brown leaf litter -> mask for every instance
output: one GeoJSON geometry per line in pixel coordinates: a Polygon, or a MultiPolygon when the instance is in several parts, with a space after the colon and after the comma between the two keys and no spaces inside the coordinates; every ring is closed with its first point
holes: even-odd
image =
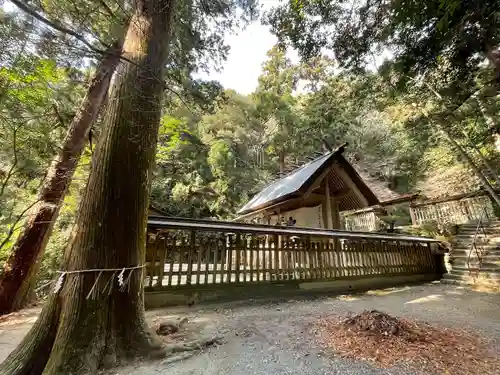
{"type": "Polygon", "coordinates": [[[487,341],[472,333],[461,330],[434,327],[426,323],[419,322],[404,318],[397,318],[376,310],[365,310],[363,313],[346,318],[328,317],[320,319],[315,328],[319,335],[320,344],[343,357],[368,361],[385,368],[397,365],[408,366],[418,374],[475,375],[500,374],[500,359],[496,353],[492,351],[487,341]]]}

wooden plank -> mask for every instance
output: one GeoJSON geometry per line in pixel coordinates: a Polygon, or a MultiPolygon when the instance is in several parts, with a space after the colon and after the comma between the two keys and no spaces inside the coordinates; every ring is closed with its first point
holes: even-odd
{"type": "Polygon", "coordinates": [[[250,253],[249,255],[250,259],[249,263],[250,277],[250,281],[253,282],[254,280],[254,253],[256,250],[256,240],[253,235],[250,239],[250,250],[249,248],[250,253]]]}
{"type": "Polygon", "coordinates": [[[272,243],[270,248],[268,250],[268,262],[267,267],[268,273],[268,280],[273,280],[273,256],[275,248],[278,246],[278,241],[276,241],[272,243]]]}
{"type": "Polygon", "coordinates": [[[331,203],[330,190],[329,179],[325,177],[325,200],[324,204],[325,208],[324,207],[325,224],[325,228],[332,229],[333,229],[332,213],[331,211],[332,207],[331,203]]]}
{"type": "Polygon", "coordinates": [[[369,275],[374,275],[376,274],[375,269],[375,265],[372,254],[372,250],[371,242],[365,240],[363,243],[363,247],[366,264],[366,274],[369,275]]]}
{"type": "Polygon", "coordinates": [[[393,264],[391,254],[391,243],[387,241],[385,241],[384,244],[384,248],[386,260],[386,273],[393,274],[394,272],[393,264]]]}
{"type": "Polygon", "coordinates": [[[398,263],[400,271],[403,275],[405,272],[405,268],[404,263],[405,259],[404,252],[404,247],[401,246],[401,242],[400,241],[396,241],[396,245],[398,250],[398,259],[399,263],[398,263]]]}
{"type": "Polygon", "coordinates": [[[390,250],[391,258],[393,273],[398,274],[396,273],[400,273],[400,271],[398,265],[399,262],[397,256],[396,257],[398,250],[394,241],[391,241],[390,244],[390,250]]]}
{"type": "MultiPolygon", "coordinates": [[[[198,285],[200,284],[201,274],[202,274],[201,269],[202,252],[203,246],[201,246],[197,249],[196,253],[197,257],[197,265],[196,284],[198,285]]],[[[204,284],[206,284],[208,280],[204,280],[204,284]]]]}
{"type": "Polygon", "coordinates": [[[426,255],[422,248],[423,247],[419,245],[421,244],[413,243],[414,246],[416,251],[415,252],[416,257],[415,258],[415,273],[422,273],[425,271],[426,255]]]}
{"type": "Polygon", "coordinates": [[[187,260],[187,270],[186,285],[191,285],[192,281],[191,279],[192,275],[192,268],[193,258],[196,248],[196,232],[192,229],[190,236],[190,245],[188,249],[187,260]]]}
{"type": "Polygon", "coordinates": [[[229,238],[229,242],[228,261],[228,282],[230,283],[234,282],[233,277],[234,266],[232,265],[234,264],[233,259],[235,256],[235,252],[237,248],[236,243],[236,236],[231,235],[229,238]]]}
{"type": "Polygon", "coordinates": [[[324,242],[324,247],[322,255],[322,261],[324,273],[324,278],[328,278],[328,279],[332,278],[332,273],[331,275],[332,269],[330,259],[332,241],[328,240],[324,242]]]}
{"type": "Polygon", "coordinates": [[[267,247],[272,245],[271,244],[268,237],[268,240],[264,242],[262,252],[262,281],[266,281],[266,267],[267,269],[266,257],[267,247]]]}
{"type": "Polygon", "coordinates": [[[342,241],[344,242],[337,248],[336,249],[335,254],[336,258],[335,260],[337,268],[338,276],[339,277],[343,277],[345,274],[345,268],[343,260],[343,255],[344,249],[346,245],[346,241],[342,241]]]}
{"type": "Polygon", "coordinates": [[[319,276],[322,280],[327,278],[325,269],[324,268],[324,263],[323,256],[325,253],[326,248],[327,244],[325,241],[321,241],[319,244],[317,255],[318,259],[319,276]]]}
{"type": "Polygon", "coordinates": [[[383,244],[383,250],[385,266],[385,274],[391,274],[392,272],[390,256],[389,249],[388,245],[389,245],[387,241],[384,241],[383,244]]]}
{"type": "Polygon", "coordinates": [[[172,286],[173,275],[174,267],[175,256],[177,255],[177,249],[176,242],[177,240],[175,236],[171,236],[170,239],[170,245],[167,253],[170,258],[169,266],[168,279],[168,286],[172,286]]]}
{"type": "MultiPolygon", "coordinates": [[[[261,280],[261,268],[262,268],[260,264],[261,260],[261,248],[263,245],[261,239],[257,238],[257,245],[256,260],[256,264],[257,282],[260,282],[261,280]]],[[[265,239],[264,241],[264,246],[265,244],[265,239]]]]}
{"type": "Polygon", "coordinates": [[[353,251],[354,249],[353,255],[355,268],[355,272],[357,276],[361,276],[363,273],[362,264],[361,253],[360,248],[361,244],[359,240],[355,240],[353,245],[353,251]]]}
{"type": "Polygon", "coordinates": [[[318,241],[312,241],[310,251],[308,252],[309,260],[309,266],[311,273],[311,278],[316,279],[320,278],[319,277],[317,266],[316,258],[317,250],[319,243],[318,241]]]}
{"type": "Polygon", "coordinates": [[[209,270],[211,254],[211,248],[212,248],[210,239],[206,239],[203,246],[203,251],[205,260],[204,263],[204,272],[203,270],[204,278],[204,285],[209,284],[209,274],[210,270],[209,270]]]}
{"type": "Polygon", "coordinates": [[[311,252],[314,245],[314,241],[309,241],[305,252],[304,253],[304,259],[305,275],[305,279],[312,279],[313,277],[313,273],[311,265],[310,252],[311,252]]]}
{"type": "Polygon", "coordinates": [[[330,242],[328,255],[329,261],[330,277],[332,278],[336,278],[337,276],[337,265],[335,256],[336,246],[335,242],[330,242]]]}
{"type": "Polygon", "coordinates": [[[290,238],[287,238],[285,242],[284,241],[284,245],[281,256],[282,276],[282,280],[290,280],[290,271],[289,273],[290,267],[289,268],[290,258],[290,250],[293,245],[290,238]]]}
{"type": "MultiPolygon", "coordinates": [[[[177,265],[178,267],[177,272],[173,272],[176,276],[176,281],[175,285],[181,285],[182,281],[181,277],[182,269],[183,263],[184,265],[186,250],[186,239],[184,235],[181,235],[181,240],[179,248],[179,259],[177,265]]],[[[175,263],[174,266],[175,268],[175,263]]]]}
{"type": "Polygon", "coordinates": [[[156,271],[156,262],[158,247],[159,240],[159,236],[157,236],[154,242],[150,248],[150,254],[151,258],[150,265],[148,268],[149,274],[148,286],[152,288],[153,282],[153,281],[156,271]]]}
{"type": "Polygon", "coordinates": [[[311,273],[311,277],[315,279],[319,279],[319,275],[317,262],[316,258],[317,252],[317,250],[319,246],[319,241],[313,241],[312,246],[309,252],[309,258],[311,273]]]}
{"type": "Polygon", "coordinates": [[[436,270],[436,264],[433,257],[432,252],[431,244],[429,243],[428,243],[425,250],[427,254],[428,264],[429,264],[428,271],[431,272],[435,272],[436,270]]]}
{"type": "Polygon", "coordinates": [[[219,248],[217,239],[215,239],[214,242],[214,255],[213,266],[212,275],[213,281],[212,281],[214,284],[217,283],[218,265],[219,261],[218,258],[219,248]]]}
{"type": "Polygon", "coordinates": [[[284,237],[280,236],[279,237],[277,245],[274,250],[274,280],[279,280],[280,268],[279,257],[280,259],[280,254],[282,251],[283,242],[283,238],[284,237]]]}
{"type": "Polygon", "coordinates": [[[300,271],[301,271],[300,264],[300,260],[301,250],[303,246],[303,241],[305,241],[301,238],[297,240],[295,245],[294,248],[293,264],[292,265],[294,275],[294,279],[297,280],[301,278],[300,271]]]}
{"type": "Polygon", "coordinates": [[[218,246],[221,250],[221,254],[220,269],[219,273],[220,275],[220,282],[221,284],[225,282],[226,274],[227,251],[226,241],[223,242],[218,239],[217,240],[218,246]]]}
{"type": "Polygon", "coordinates": [[[366,243],[363,239],[361,242],[360,240],[360,248],[361,260],[362,274],[363,276],[370,275],[371,273],[368,254],[367,255],[366,243]]]}
{"type": "Polygon", "coordinates": [[[353,276],[352,269],[351,249],[352,247],[352,240],[346,240],[344,246],[345,244],[344,251],[344,258],[345,276],[353,276]]]}
{"type": "Polygon", "coordinates": [[[353,239],[350,244],[350,251],[349,251],[351,262],[350,268],[352,277],[353,276],[358,276],[358,268],[356,256],[356,239],[353,239]]]}
{"type": "Polygon", "coordinates": [[[163,286],[163,282],[165,269],[166,247],[167,243],[166,242],[166,238],[162,237],[160,241],[159,258],[158,276],[158,280],[157,285],[161,287],[163,286]]]}
{"type": "Polygon", "coordinates": [[[236,235],[235,247],[236,251],[236,266],[235,271],[236,269],[235,278],[236,282],[239,283],[240,281],[240,271],[241,251],[242,243],[240,234],[239,231],[236,235]]]}
{"type": "Polygon", "coordinates": [[[400,253],[401,259],[401,265],[402,273],[407,273],[408,271],[408,257],[407,248],[406,244],[399,241],[398,242],[398,248],[400,253]]]}
{"type": "Polygon", "coordinates": [[[377,275],[383,274],[384,273],[382,253],[382,244],[380,240],[375,240],[373,241],[372,242],[374,259],[376,264],[376,269],[377,275]]]}

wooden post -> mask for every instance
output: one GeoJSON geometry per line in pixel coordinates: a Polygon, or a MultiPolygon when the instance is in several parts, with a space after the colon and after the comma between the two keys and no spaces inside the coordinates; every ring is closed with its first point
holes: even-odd
{"type": "Polygon", "coordinates": [[[334,197],[331,201],[331,209],[332,225],[332,229],[342,229],[340,213],[339,205],[339,201],[335,198],[334,197]]]}
{"type": "Polygon", "coordinates": [[[410,204],[409,209],[409,211],[411,219],[412,225],[417,225],[417,220],[415,211],[415,207],[414,206],[410,204]]]}
{"type": "Polygon", "coordinates": [[[332,213],[327,212],[332,210],[332,204],[330,195],[330,191],[329,182],[327,178],[325,178],[325,192],[324,209],[323,214],[325,222],[324,225],[325,225],[325,229],[333,229],[332,214],[332,213]]]}

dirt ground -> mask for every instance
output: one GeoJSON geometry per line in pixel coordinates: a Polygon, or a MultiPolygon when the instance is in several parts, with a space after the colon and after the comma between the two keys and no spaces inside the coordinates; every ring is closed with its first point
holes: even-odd
{"type": "MultiPolygon", "coordinates": [[[[224,344],[199,351],[191,358],[173,362],[169,360],[139,363],[116,369],[110,374],[117,375],[154,375],[158,374],[181,375],[232,375],[240,373],[260,375],[281,374],[321,375],[326,374],[375,375],[390,374],[395,375],[412,374],[403,367],[388,369],[379,369],[368,363],[338,358],[324,352],[316,343],[312,325],[317,318],[329,314],[345,315],[350,312],[357,313],[367,309],[375,309],[397,316],[403,316],[446,327],[472,330],[484,337],[493,340],[493,345],[500,347],[500,294],[475,292],[462,287],[434,283],[424,285],[403,287],[372,291],[361,294],[274,302],[252,301],[236,303],[203,305],[148,311],[147,315],[152,325],[167,319],[186,317],[190,320],[184,326],[184,338],[188,340],[197,336],[223,335],[224,344]]],[[[28,309],[0,321],[0,358],[2,361],[20,341],[36,319],[39,309],[28,309]]]]}

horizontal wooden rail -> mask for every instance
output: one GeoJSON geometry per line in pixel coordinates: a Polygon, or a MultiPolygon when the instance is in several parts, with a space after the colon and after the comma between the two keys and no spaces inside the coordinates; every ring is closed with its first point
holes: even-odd
{"type": "Polygon", "coordinates": [[[359,231],[333,230],[279,226],[272,226],[257,224],[250,224],[218,221],[191,219],[150,216],[148,220],[148,227],[152,229],[156,228],[171,229],[195,229],[205,231],[230,232],[250,232],[256,234],[268,234],[292,236],[309,236],[320,237],[343,238],[373,239],[376,240],[391,240],[431,243],[440,242],[432,238],[391,234],[384,234],[370,233],[359,231]]]}
{"type": "Polygon", "coordinates": [[[495,215],[492,203],[488,195],[476,195],[474,196],[460,196],[460,198],[454,197],[444,200],[416,204],[410,206],[410,213],[412,220],[412,224],[419,225],[432,221],[443,223],[462,224],[470,221],[479,220],[481,216],[485,213],[487,219],[492,219],[495,215]]]}

